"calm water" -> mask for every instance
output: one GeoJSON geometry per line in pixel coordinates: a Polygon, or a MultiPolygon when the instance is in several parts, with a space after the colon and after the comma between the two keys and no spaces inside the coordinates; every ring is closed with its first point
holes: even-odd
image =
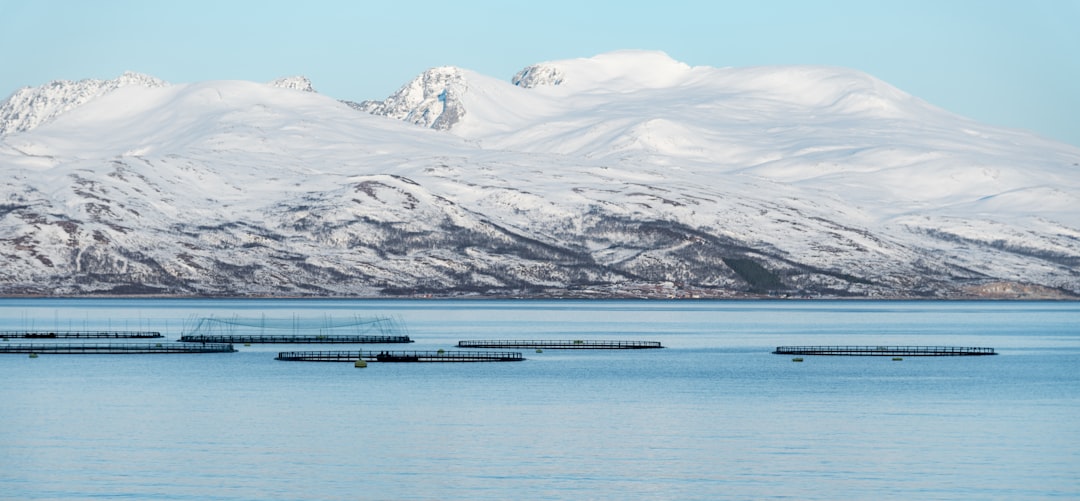
{"type": "Polygon", "coordinates": [[[514,301],[0,300],[0,329],[50,330],[115,329],[160,331],[173,341],[199,317],[342,318],[390,315],[400,319],[417,342],[408,346],[256,345],[228,355],[0,355],[0,497],[19,499],[672,499],[1076,499],[1080,491],[1080,303],[514,301]],[[275,362],[277,351],[316,349],[453,349],[459,339],[647,339],[664,343],[664,350],[524,352],[525,362],[464,364],[376,364],[360,370],[347,363],[275,362]],[[927,358],[805,357],[803,364],[769,352],[776,346],[803,344],[989,346],[1000,356],[927,358]]]}

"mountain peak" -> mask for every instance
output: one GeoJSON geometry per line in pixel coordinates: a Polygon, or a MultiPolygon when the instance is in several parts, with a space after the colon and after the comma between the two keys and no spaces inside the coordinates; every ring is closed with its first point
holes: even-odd
{"type": "Polygon", "coordinates": [[[464,118],[465,108],[461,101],[467,87],[464,69],[452,66],[430,68],[403,86],[394,94],[383,101],[367,101],[360,103],[359,108],[375,115],[381,115],[440,130],[447,130],[464,118]]]}
{"type": "MultiPolygon", "coordinates": [[[[512,109],[525,103],[517,101],[528,97],[519,94],[509,95],[514,86],[525,89],[541,87],[565,87],[569,92],[598,89],[616,93],[676,86],[691,75],[692,68],[660,51],[623,50],[601,54],[593,57],[540,63],[526,67],[512,78],[511,85],[453,66],[431,68],[415,78],[383,101],[366,101],[354,107],[375,115],[384,116],[439,130],[450,130],[465,119],[466,113],[495,109],[512,109]]],[[[516,112],[527,115],[538,109],[550,108],[546,103],[530,103],[516,112]]]]}
{"type": "Polygon", "coordinates": [[[0,105],[0,136],[11,133],[28,131],[90,101],[123,87],[138,86],[152,88],[168,86],[167,82],[151,76],[135,72],[127,71],[115,79],[109,80],[87,79],[77,81],[55,80],[39,87],[25,87],[18,90],[0,105]]]}
{"type": "Polygon", "coordinates": [[[556,86],[562,84],[565,78],[565,75],[562,69],[554,65],[541,63],[533,65],[527,67],[515,74],[511,81],[514,85],[525,88],[531,88],[541,86],[556,86]]]}
{"type": "Polygon", "coordinates": [[[133,71],[126,71],[117,78],[109,81],[105,81],[106,84],[111,83],[117,88],[136,85],[150,88],[163,87],[168,85],[168,83],[153,76],[133,71]]]}
{"type": "Polygon", "coordinates": [[[313,87],[312,82],[306,76],[297,76],[283,77],[269,82],[269,85],[276,87],[302,91],[307,92],[317,92],[313,87]]]}
{"type": "Polygon", "coordinates": [[[564,84],[576,87],[602,87],[606,88],[627,86],[638,89],[670,86],[675,81],[685,76],[692,68],[686,64],[675,60],[663,51],[631,50],[621,50],[600,54],[592,57],[544,62],[528,66],[516,74],[512,79],[512,83],[520,87],[529,88],[541,86],[555,86],[564,84]]]}

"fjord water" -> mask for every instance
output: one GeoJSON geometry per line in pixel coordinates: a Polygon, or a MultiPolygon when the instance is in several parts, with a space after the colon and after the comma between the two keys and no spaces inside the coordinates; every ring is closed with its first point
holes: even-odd
{"type": "Polygon", "coordinates": [[[409,345],[252,345],[232,354],[128,355],[0,355],[0,499],[445,499],[1015,499],[1080,498],[1080,304],[1051,302],[382,300],[0,299],[0,330],[158,330],[172,342],[198,318],[336,318],[394,316],[417,342],[409,345]],[[277,351],[332,349],[452,349],[462,339],[601,339],[662,341],[663,350],[524,352],[525,362],[457,364],[373,364],[275,362],[277,351]],[[933,345],[994,347],[1000,355],[973,357],[804,357],[802,364],[769,352],[779,345],[933,345]]]}

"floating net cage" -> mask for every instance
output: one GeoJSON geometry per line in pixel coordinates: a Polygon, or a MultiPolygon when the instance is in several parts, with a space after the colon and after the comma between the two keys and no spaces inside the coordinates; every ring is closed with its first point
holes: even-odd
{"type": "Polygon", "coordinates": [[[374,317],[364,317],[356,316],[345,318],[332,317],[310,318],[295,317],[289,318],[269,318],[264,316],[256,318],[234,316],[228,318],[206,317],[189,319],[184,329],[184,335],[235,335],[267,336],[278,335],[361,336],[407,336],[408,332],[400,319],[386,316],[374,317]]]}

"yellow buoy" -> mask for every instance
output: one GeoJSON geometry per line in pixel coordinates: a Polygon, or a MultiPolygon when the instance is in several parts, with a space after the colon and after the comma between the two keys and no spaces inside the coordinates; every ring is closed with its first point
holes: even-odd
{"type": "Polygon", "coordinates": [[[362,359],[359,359],[355,362],[354,367],[359,368],[364,368],[368,366],[367,362],[362,359]]]}
{"type": "Polygon", "coordinates": [[[542,353],[543,351],[542,349],[538,348],[534,351],[537,353],[542,353]]]}
{"type": "Polygon", "coordinates": [[[251,343],[244,343],[244,346],[249,347],[251,346],[251,343]]]}
{"type": "Polygon", "coordinates": [[[904,359],[901,357],[893,357],[892,360],[895,361],[901,361],[904,359]]]}
{"type": "Polygon", "coordinates": [[[29,356],[29,358],[38,358],[38,354],[36,353],[30,353],[29,356]]]}
{"type": "Polygon", "coordinates": [[[803,362],[803,358],[801,357],[797,357],[792,359],[793,362],[803,362]]]}

